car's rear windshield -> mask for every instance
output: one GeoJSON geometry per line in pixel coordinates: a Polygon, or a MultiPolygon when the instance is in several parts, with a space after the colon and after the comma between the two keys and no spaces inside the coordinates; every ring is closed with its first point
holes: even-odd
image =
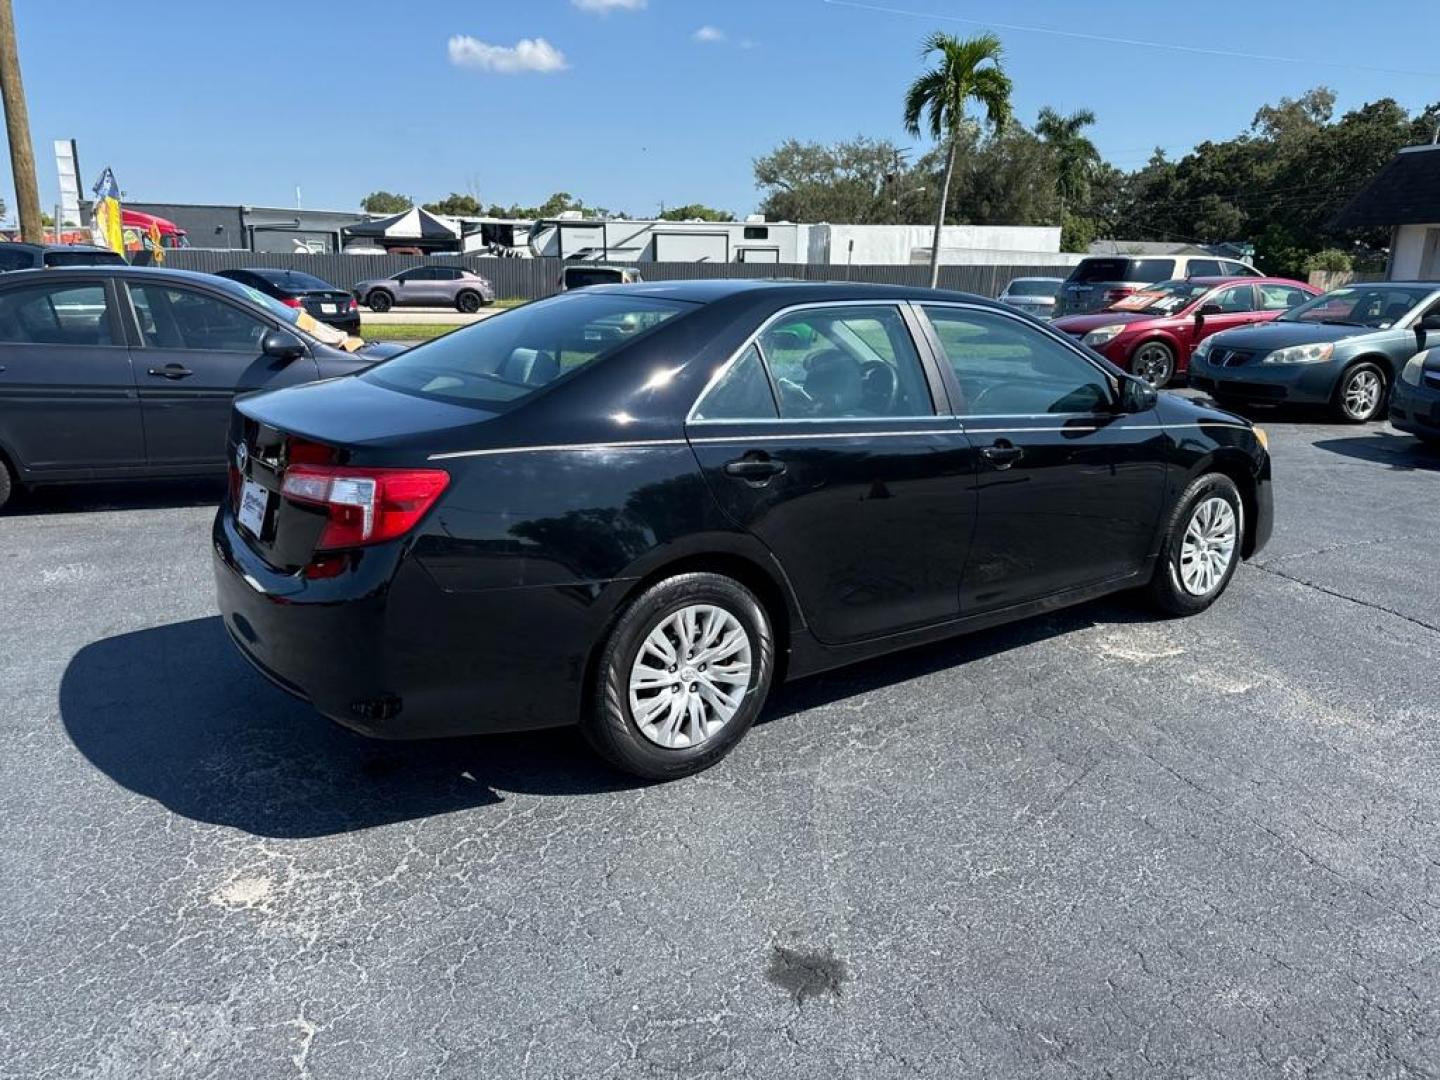
{"type": "Polygon", "coordinates": [[[561,295],[509,311],[411,349],[359,376],[364,379],[401,392],[500,411],[510,408],[558,378],[600,360],[635,341],[676,316],[697,308],[689,303],[622,294],[582,292],[561,295]]]}
{"type": "Polygon", "coordinates": [[[621,282],[623,275],[621,271],[609,269],[576,269],[572,268],[565,271],[565,281],[568,288],[574,289],[603,284],[612,284],[621,282]]]}
{"type": "Polygon", "coordinates": [[[125,264],[125,259],[116,252],[96,251],[46,251],[44,255],[44,265],[51,267],[108,265],[125,264]]]}
{"type": "Polygon", "coordinates": [[[1058,290],[1060,282],[1055,281],[1027,280],[1021,279],[1010,282],[1006,293],[1013,297],[1054,297],[1058,290]]]}
{"type": "Polygon", "coordinates": [[[1121,258],[1086,258],[1077,265],[1067,280],[1073,282],[1158,282],[1174,277],[1175,259],[1121,258]]]}
{"type": "Polygon", "coordinates": [[[301,271],[289,270],[275,270],[259,269],[250,272],[279,288],[298,292],[319,291],[338,291],[335,286],[313,275],[301,271]]]}

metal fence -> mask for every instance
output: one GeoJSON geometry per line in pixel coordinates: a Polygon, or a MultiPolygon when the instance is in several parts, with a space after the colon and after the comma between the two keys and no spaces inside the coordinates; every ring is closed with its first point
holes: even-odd
{"type": "MultiPolygon", "coordinates": [[[[413,256],[287,253],[283,254],[219,250],[185,249],[166,252],[166,267],[206,272],[245,267],[280,267],[304,271],[348,290],[361,280],[387,276],[419,264],[462,266],[488,277],[500,298],[538,299],[555,293],[564,261],[552,258],[531,259],[466,256],[418,258],[413,256]]],[[[928,267],[911,265],[843,266],[808,264],[697,263],[649,262],[632,264],[645,279],[653,281],[729,278],[793,279],[811,281],[844,281],[920,286],[928,285],[928,267]]],[[[1012,278],[1026,276],[1066,277],[1072,268],[1066,264],[941,266],[940,287],[991,297],[997,296],[1012,278]]],[[[142,253],[135,261],[147,261],[142,253]]]]}

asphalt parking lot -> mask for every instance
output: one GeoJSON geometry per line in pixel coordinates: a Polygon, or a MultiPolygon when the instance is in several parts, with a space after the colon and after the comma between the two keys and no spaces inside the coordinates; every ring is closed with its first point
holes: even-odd
{"type": "Polygon", "coordinates": [[[637,786],[597,765],[571,730],[432,745],[375,745],[342,732],[267,686],[233,654],[213,612],[207,533],[218,484],[45,491],[0,521],[0,725],[0,1077],[386,1077],[1433,1076],[1440,1066],[1440,610],[1440,455],[1381,425],[1353,428],[1264,416],[1275,458],[1277,522],[1273,543],[1208,614],[1166,623],[1123,597],[890,658],[784,688],[759,728],[716,770],[669,786],[637,786]]]}

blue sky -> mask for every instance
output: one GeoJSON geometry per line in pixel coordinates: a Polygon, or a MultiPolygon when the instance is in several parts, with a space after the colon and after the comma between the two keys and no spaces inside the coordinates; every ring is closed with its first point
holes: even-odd
{"type": "MultiPolygon", "coordinates": [[[[1177,155],[1199,140],[1229,137],[1247,126],[1258,106],[1324,82],[1337,90],[1340,110],[1388,94],[1412,109],[1440,98],[1440,5],[1433,0],[1316,0],[1305,3],[1140,4],[1113,0],[874,0],[852,5],[820,0],[431,0],[420,3],[249,0],[242,4],[145,0],[75,5],[20,0],[15,6],[43,202],[56,202],[52,140],[76,137],[87,186],[109,164],[131,200],[293,205],[298,184],[306,207],[352,209],[366,192],[383,187],[426,200],[454,191],[475,191],[484,201],[535,203],[557,189],[639,216],[692,200],[747,213],[757,201],[750,161],[788,137],[829,141],[861,134],[905,139],[899,121],[901,95],[920,68],[917,44],[932,29],[969,35],[991,25],[1005,42],[1017,116],[1030,123],[1040,105],[1096,111],[1095,140],[1106,157],[1125,168],[1140,165],[1156,144],[1177,155]],[[1303,61],[1216,56],[1060,35],[1091,34],[1303,61]]],[[[7,158],[0,192],[14,209],[7,158]]]]}

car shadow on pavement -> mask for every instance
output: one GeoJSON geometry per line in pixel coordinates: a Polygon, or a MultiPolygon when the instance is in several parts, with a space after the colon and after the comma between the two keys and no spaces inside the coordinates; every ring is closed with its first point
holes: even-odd
{"type": "Polygon", "coordinates": [[[87,645],[72,658],[60,682],[60,713],[69,737],[90,762],[118,784],[192,820],[230,826],[258,836],[281,838],[317,837],[501,803],[504,791],[554,795],[593,793],[639,785],[609,769],[590,753],[575,727],[533,733],[417,742],[382,742],[352,734],[269,685],[234,651],[217,616],[119,635],[87,645]]]}
{"type": "Polygon", "coordinates": [[[1317,441],[1313,445],[1318,448],[1344,456],[1387,465],[1394,471],[1440,471],[1440,447],[1431,446],[1412,436],[1381,430],[1372,429],[1352,437],[1317,441]]]}
{"type": "Polygon", "coordinates": [[[199,477],[164,481],[115,481],[47,486],[20,493],[4,513],[4,517],[121,510],[142,510],[210,506],[218,506],[224,497],[225,481],[223,477],[199,477]]]}

